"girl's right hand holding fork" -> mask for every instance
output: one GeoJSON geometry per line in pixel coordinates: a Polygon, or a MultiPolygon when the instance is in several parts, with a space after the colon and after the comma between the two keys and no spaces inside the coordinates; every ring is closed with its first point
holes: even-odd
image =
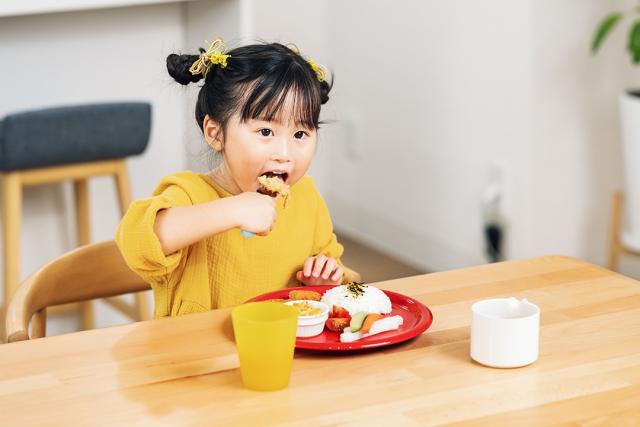
{"type": "Polygon", "coordinates": [[[255,192],[245,192],[233,197],[234,201],[233,208],[233,215],[237,222],[237,225],[241,230],[250,232],[260,236],[265,236],[269,234],[272,229],[276,219],[276,198],[265,195],[255,192]]]}

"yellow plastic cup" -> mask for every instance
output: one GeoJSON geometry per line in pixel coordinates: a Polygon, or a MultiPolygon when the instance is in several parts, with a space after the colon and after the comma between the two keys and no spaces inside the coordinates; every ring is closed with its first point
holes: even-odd
{"type": "Polygon", "coordinates": [[[298,312],[296,308],[284,304],[273,302],[257,302],[244,304],[233,309],[231,314],[236,344],[239,354],[241,375],[243,383],[247,388],[262,391],[269,391],[282,389],[288,386],[295,346],[298,312]]]}

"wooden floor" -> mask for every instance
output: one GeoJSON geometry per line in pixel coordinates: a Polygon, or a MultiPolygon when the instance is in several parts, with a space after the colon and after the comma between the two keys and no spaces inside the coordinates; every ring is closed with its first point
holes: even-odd
{"type": "Polygon", "coordinates": [[[345,248],[342,258],[343,263],[350,268],[356,270],[361,274],[364,281],[370,283],[404,277],[427,273],[426,271],[412,267],[388,255],[371,248],[355,240],[349,238],[345,235],[337,232],[338,240],[345,248]]]}

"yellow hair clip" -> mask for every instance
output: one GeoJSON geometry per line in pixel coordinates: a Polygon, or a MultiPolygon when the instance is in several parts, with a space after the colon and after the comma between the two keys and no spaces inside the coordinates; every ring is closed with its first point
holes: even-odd
{"type": "MultiPolygon", "coordinates": [[[[325,68],[321,65],[316,63],[316,62],[309,58],[310,59],[306,59],[309,64],[315,73],[319,81],[323,81],[327,76],[327,72],[325,68]]],[[[302,56],[300,49],[296,45],[292,43],[288,43],[286,46],[295,53],[302,56]]]]}
{"type": "Polygon", "coordinates": [[[202,74],[205,78],[212,65],[220,65],[221,69],[227,67],[227,60],[230,56],[230,55],[222,53],[227,49],[223,41],[222,37],[217,37],[210,44],[206,52],[202,52],[199,57],[191,66],[189,70],[193,75],[202,74]]]}
{"type": "Polygon", "coordinates": [[[307,61],[310,65],[313,70],[316,74],[318,80],[322,82],[326,77],[327,73],[324,67],[311,59],[307,59],[307,61]]]}

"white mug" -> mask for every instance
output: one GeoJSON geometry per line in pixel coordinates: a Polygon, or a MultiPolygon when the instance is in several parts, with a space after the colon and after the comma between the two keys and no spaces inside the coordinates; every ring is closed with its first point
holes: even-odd
{"type": "Polygon", "coordinates": [[[521,300],[511,298],[490,299],[477,302],[472,305],[471,340],[470,354],[472,359],[483,365],[499,368],[512,368],[528,365],[537,360],[539,353],[539,329],[540,311],[539,307],[525,299],[521,300]]]}

